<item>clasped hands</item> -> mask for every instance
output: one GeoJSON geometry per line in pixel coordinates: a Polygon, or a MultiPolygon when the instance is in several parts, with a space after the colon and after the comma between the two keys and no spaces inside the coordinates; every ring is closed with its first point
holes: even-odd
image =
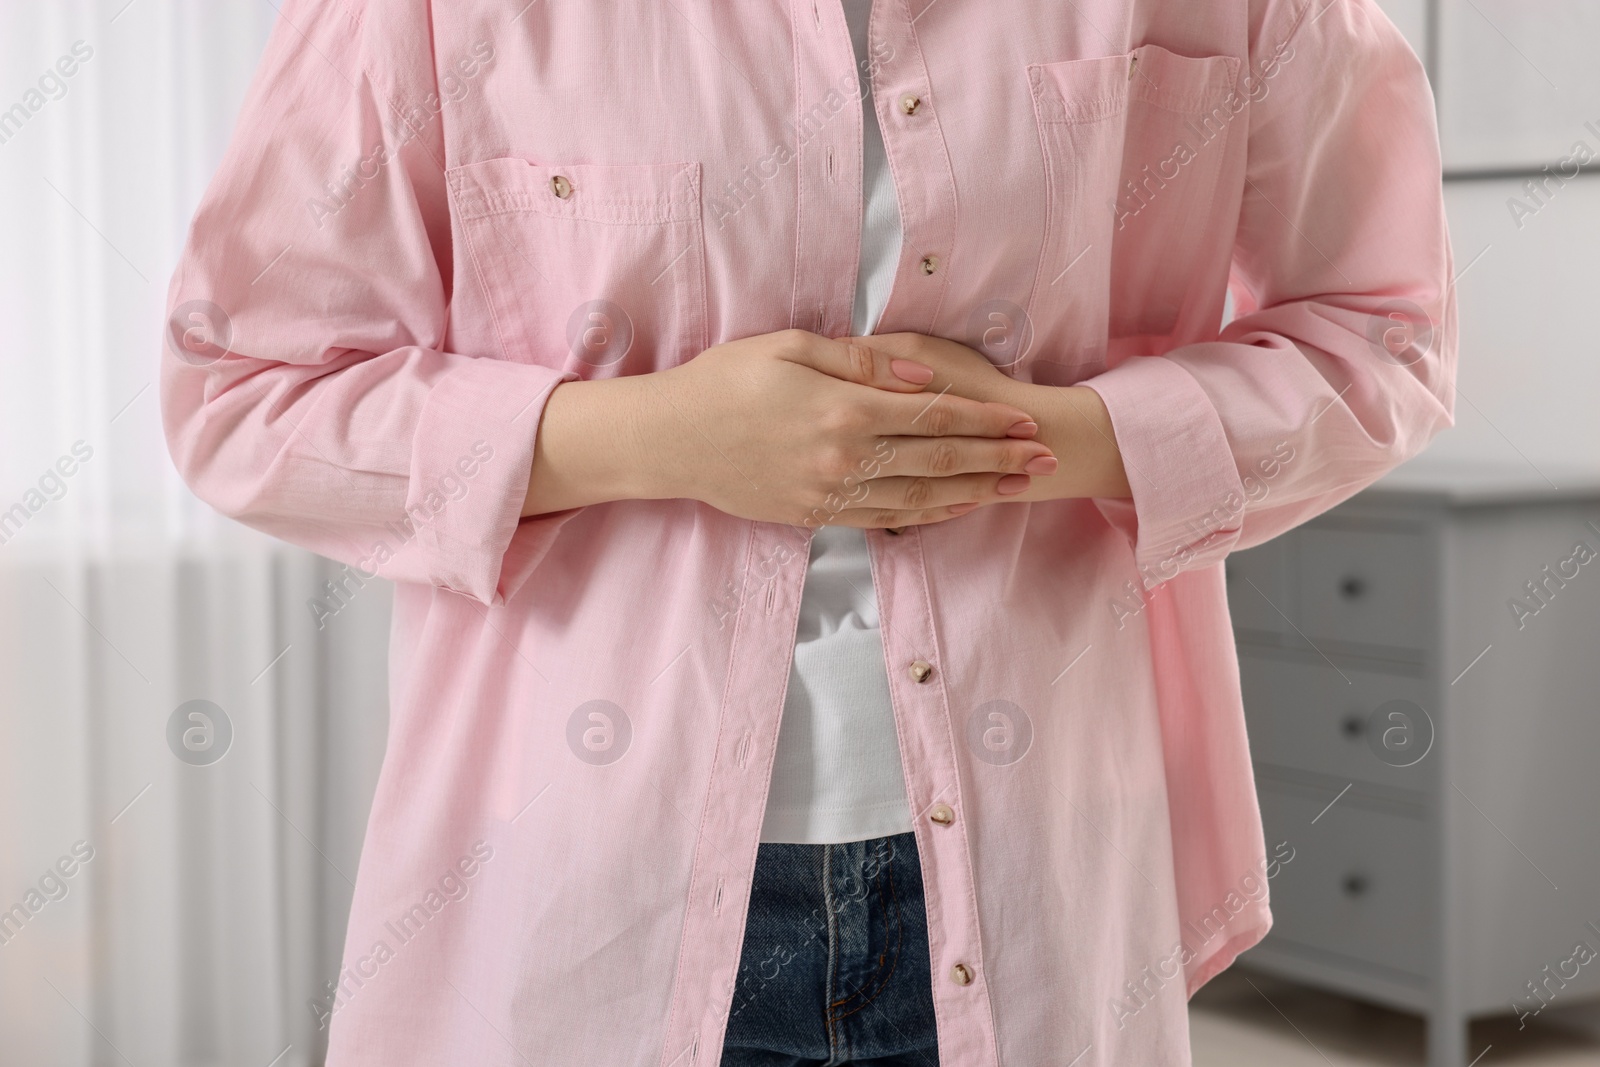
{"type": "Polygon", "coordinates": [[[1129,494],[1106,408],[1088,388],[1041,386],[1012,379],[975,350],[949,340],[909,333],[833,339],[793,329],[715,345],[687,363],[653,374],[563,384],[554,390],[544,411],[523,515],[537,514],[604,500],[690,497],[742,518],[795,524],[895,528],[945,521],[984,506],[1012,501],[1129,494]],[[617,431],[604,453],[579,447],[602,422],[617,431]]]}

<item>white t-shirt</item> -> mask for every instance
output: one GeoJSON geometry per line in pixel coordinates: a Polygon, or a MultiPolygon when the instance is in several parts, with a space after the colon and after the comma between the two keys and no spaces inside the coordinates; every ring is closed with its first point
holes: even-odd
{"type": "MultiPolygon", "coordinates": [[[[893,713],[865,532],[853,527],[823,526],[814,535],[800,608],[795,651],[761,837],[762,841],[817,844],[859,841],[912,830],[893,713]]],[[[861,259],[852,317],[853,334],[871,334],[886,304],[900,253],[902,233],[898,206],[866,72],[867,24],[872,0],[842,0],[857,58],[864,105],[863,181],[864,207],[861,259]]]]}

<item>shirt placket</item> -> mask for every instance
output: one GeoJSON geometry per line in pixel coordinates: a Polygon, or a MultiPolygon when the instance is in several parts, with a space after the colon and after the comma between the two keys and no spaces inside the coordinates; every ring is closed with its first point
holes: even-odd
{"type": "Polygon", "coordinates": [[[765,785],[770,781],[809,552],[809,530],[776,524],[752,523],[744,557],[738,607],[733,624],[727,679],[715,720],[715,748],[702,811],[687,813],[697,824],[692,872],[669,1023],[661,1061],[662,1067],[683,1067],[710,1062],[706,1053],[721,1041],[738,978],[745,917],[765,810],[765,785]]]}
{"type": "MultiPolygon", "coordinates": [[[[998,1067],[998,1054],[979,931],[975,883],[957,755],[957,725],[953,719],[945,677],[954,668],[941,644],[931,603],[920,527],[909,527],[899,532],[877,531],[869,537],[890,688],[923,877],[935,1006],[941,1062],[998,1067]]],[[[957,255],[955,187],[933,91],[911,11],[904,0],[875,0],[870,26],[875,104],[894,178],[904,234],[901,257],[880,330],[933,332],[957,255]]]]}
{"type": "Polygon", "coordinates": [[[830,337],[849,334],[861,242],[863,121],[858,78],[848,24],[839,0],[791,0],[796,72],[795,153],[797,212],[792,326],[830,337]]]}
{"type": "Polygon", "coordinates": [[[956,746],[961,733],[953,716],[946,681],[948,671],[960,669],[941,643],[929,594],[920,527],[908,527],[898,534],[881,531],[869,537],[891,696],[900,742],[905,781],[922,870],[932,972],[932,988],[942,1062],[978,1065],[998,1065],[993,1022],[979,931],[975,881],[956,746]]]}
{"type": "Polygon", "coordinates": [[[916,32],[915,18],[905,0],[875,0],[869,26],[875,106],[895,187],[903,233],[900,258],[891,290],[877,333],[901,331],[932,333],[946,292],[950,270],[956,266],[957,204],[954,178],[938,114],[936,98],[916,32]]]}
{"type": "MultiPolygon", "coordinates": [[[[738,975],[744,923],[792,656],[812,534],[809,528],[758,523],[751,524],[730,651],[730,673],[718,712],[715,753],[698,832],[672,1007],[661,1062],[664,1067],[705,1066],[724,1031],[738,975]]],[[[830,337],[849,333],[860,250],[863,119],[849,29],[839,0],[791,0],[795,72],[795,120],[790,132],[797,215],[792,326],[830,337]]]]}

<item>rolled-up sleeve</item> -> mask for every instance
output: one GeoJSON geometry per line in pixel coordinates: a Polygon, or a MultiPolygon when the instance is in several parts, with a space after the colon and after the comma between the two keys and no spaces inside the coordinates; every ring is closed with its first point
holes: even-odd
{"type": "Polygon", "coordinates": [[[447,350],[452,247],[441,128],[445,115],[433,77],[428,26],[394,26],[395,12],[421,9],[397,5],[364,19],[364,4],[291,0],[283,7],[233,140],[199,208],[171,285],[162,372],[162,410],[169,449],[182,476],[200,498],[249,526],[391,580],[438,585],[492,604],[515,592],[570,512],[519,520],[540,419],[553,387],[574,376],[543,364],[447,350]]]}
{"type": "Polygon", "coordinates": [[[1453,420],[1456,322],[1433,99],[1422,66],[1399,33],[1369,0],[1316,4],[1271,1],[1255,5],[1251,70],[1277,65],[1249,109],[1248,154],[1232,272],[1236,316],[1213,342],[1184,345],[1158,355],[1135,356],[1082,383],[1098,392],[1108,408],[1132,489],[1132,501],[1097,500],[1103,515],[1132,539],[1137,566],[1149,586],[1271,538],[1342,501],[1416,453],[1453,420]]]}

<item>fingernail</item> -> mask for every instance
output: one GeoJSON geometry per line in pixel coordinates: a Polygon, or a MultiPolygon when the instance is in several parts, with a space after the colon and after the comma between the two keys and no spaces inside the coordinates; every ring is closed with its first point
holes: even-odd
{"type": "Polygon", "coordinates": [[[895,359],[890,362],[890,367],[893,373],[902,380],[915,384],[924,385],[932,381],[934,374],[932,369],[924,365],[912,361],[901,359],[895,359]]]}
{"type": "Polygon", "coordinates": [[[1026,463],[1023,469],[1027,475],[1052,475],[1058,468],[1058,459],[1052,455],[1037,456],[1026,463]]]}
{"type": "Polygon", "coordinates": [[[1039,428],[1037,423],[1031,420],[1026,420],[1015,423],[1009,428],[1007,436],[1014,438],[1029,438],[1037,434],[1039,428]]]}
{"type": "Polygon", "coordinates": [[[1013,495],[1027,491],[1032,481],[1026,474],[1008,474],[1001,477],[997,484],[997,492],[1002,495],[1013,495]]]}
{"type": "Polygon", "coordinates": [[[974,502],[970,502],[950,506],[951,514],[960,515],[966,514],[978,508],[981,504],[974,502]]]}

